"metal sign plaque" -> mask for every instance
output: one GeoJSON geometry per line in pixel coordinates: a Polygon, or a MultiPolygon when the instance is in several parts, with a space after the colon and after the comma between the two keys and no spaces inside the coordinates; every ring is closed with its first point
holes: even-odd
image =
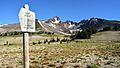
{"type": "Polygon", "coordinates": [[[29,10],[29,6],[27,4],[27,8],[26,5],[23,9],[22,7],[19,13],[19,18],[21,27],[21,31],[24,32],[35,32],[35,13],[29,10]]]}

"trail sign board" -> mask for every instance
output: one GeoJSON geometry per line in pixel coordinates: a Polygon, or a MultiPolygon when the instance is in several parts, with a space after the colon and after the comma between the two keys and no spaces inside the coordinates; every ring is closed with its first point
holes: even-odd
{"type": "Polygon", "coordinates": [[[29,10],[29,9],[28,5],[27,7],[21,8],[20,12],[19,13],[19,17],[21,29],[22,32],[35,32],[35,13],[29,10]]]}
{"type": "Polygon", "coordinates": [[[29,10],[29,7],[26,3],[23,8],[22,7],[19,13],[19,18],[20,22],[21,30],[23,33],[23,68],[29,68],[29,33],[27,32],[35,32],[35,13],[29,10]]]}

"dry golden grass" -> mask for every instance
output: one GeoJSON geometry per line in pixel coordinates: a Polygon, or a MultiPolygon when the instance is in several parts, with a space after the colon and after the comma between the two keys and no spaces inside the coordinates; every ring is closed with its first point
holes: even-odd
{"type": "MultiPolygon", "coordinates": [[[[67,43],[67,42],[61,44],[58,42],[56,42],[48,44],[42,44],[44,43],[34,45],[31,43],[35,42],[42,41],[45,39],[49,39],[52,37],[50,36],[38,36],[40,35],[35,36],[31,36],[30,39],[30,51],[29,49],[30,55],[30,64],[31,68],[39,67],[39,66],[43,68],[48,67],[56,67],[61,68],[59,67],[70,68],[78,67],[84,68],[88,65],[95,64],[102,68],[106,67],[111,68],[119,68],[120,66],[120,45],[119,41],[120,35],[119,37],[120,32],[111,32],[110,31],[106,32],[98,33],[92,36],[92,39],[82,40],[78,40],[72,41],[67,43]],[[107,35],[109,35],[110,38],[109,39],[107,35]],[[116,36],[111,36],[111,35],[115,35],[116,36]],[[119,42],[114,42],[117,41],[119,42]],[[112,38],[112,40],[110,39],[112,38]],[[107,42],[104,42],[105,41],[107,42]]],[[[22,43],[22,37],[12,37],[8,36],[10,37],[0,37],[0,66],[2,67],[6,66],[10,64],[13,66],[17,66],[18,68],[22,68],[22,43]],[[8,40],[9,44],[5,45],[8,40]]],[[[62,36],[51,36],[56,38],[58,38],[56,37],[63,38],[63,36],[62,36]]]]}

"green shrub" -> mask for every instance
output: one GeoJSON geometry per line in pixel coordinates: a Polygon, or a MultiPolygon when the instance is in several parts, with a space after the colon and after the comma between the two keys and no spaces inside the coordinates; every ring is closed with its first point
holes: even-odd
{"type": "Polygon", "coordinates": [[[95,64],[90,64],[92,65],[87,65],[87,68],[101,68],[99,66],[95,64]]]}
{"type": "Polygon", "coordinates": [[[57,36],[56,42],[59,42],[60,40],[57,36]]]}
{"type": "Polygon", "coordinates": [[[78,32],[74,35],[73,35],[69,37],[73,40],[76,39],[90,39],[92,34],[97,33],[97,29],[93,27],[91,27],[87,29],[82,31],[83,32],[78,32]]]}
{"type": "Polygon", "coordinates": [[[65,42],[68,40],[66,39],[65,38],[60,41],[65,42]]]}
{"type": "Polygon", "coordinates": [[[55,39],[53,38],[51,38],[50,42],[55,42],[55,39]]]}
{"type": "Polygon", "coordinates": [[[45,45],[48,41],[46,38],[44,41],[44,43],[45,45]]]}
{"type": "Polygon", "coordinates": [[[34,45],[38,43],[34,42],[32,44],[34,45]]]}
{"type": "Polygon", "coordinates": [[[115,31],[119,31],[120,30],[120,26],[114,26],[113,29],[115,31]]]}
{"type": "Polygon", "coordinates": [[[105,31],[111,30],[111,27],[109,26],[105,27],[104,26],[103,31],[105,31]]]}
{"type": "Polygon", "coordinates": [[[39,42],[38,40],[38,44],[41,44],[40,40],[39,42]]]}
{"type": "Polygon", "coordinates": [[[90,33],[86,31],[81,31],[83,32],[78,32],[78,33],[72,36],[71,35],[71,39],[88,39],[92,36],[91,35],[90,33]]]}
{"type": "Polygon", "coordinates": [[[6,68],[14,68],[10,63],[6,68]]]}
{"type": "Polygon", "coordinates": [[[47,43],[50,44],[50,41],[47,43]]]}

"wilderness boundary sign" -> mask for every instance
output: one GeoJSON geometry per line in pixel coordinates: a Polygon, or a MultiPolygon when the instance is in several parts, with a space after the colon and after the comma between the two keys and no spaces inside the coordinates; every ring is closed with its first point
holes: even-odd
{"type": "Polygon", "coordinates": [[[29,6],[25,5],[25,8],[21,8],[20,12],[19,13],[19,18],[21,27],[21,31],[24,32],[35,32],[35,13],[29,10],[29,6]]]}

